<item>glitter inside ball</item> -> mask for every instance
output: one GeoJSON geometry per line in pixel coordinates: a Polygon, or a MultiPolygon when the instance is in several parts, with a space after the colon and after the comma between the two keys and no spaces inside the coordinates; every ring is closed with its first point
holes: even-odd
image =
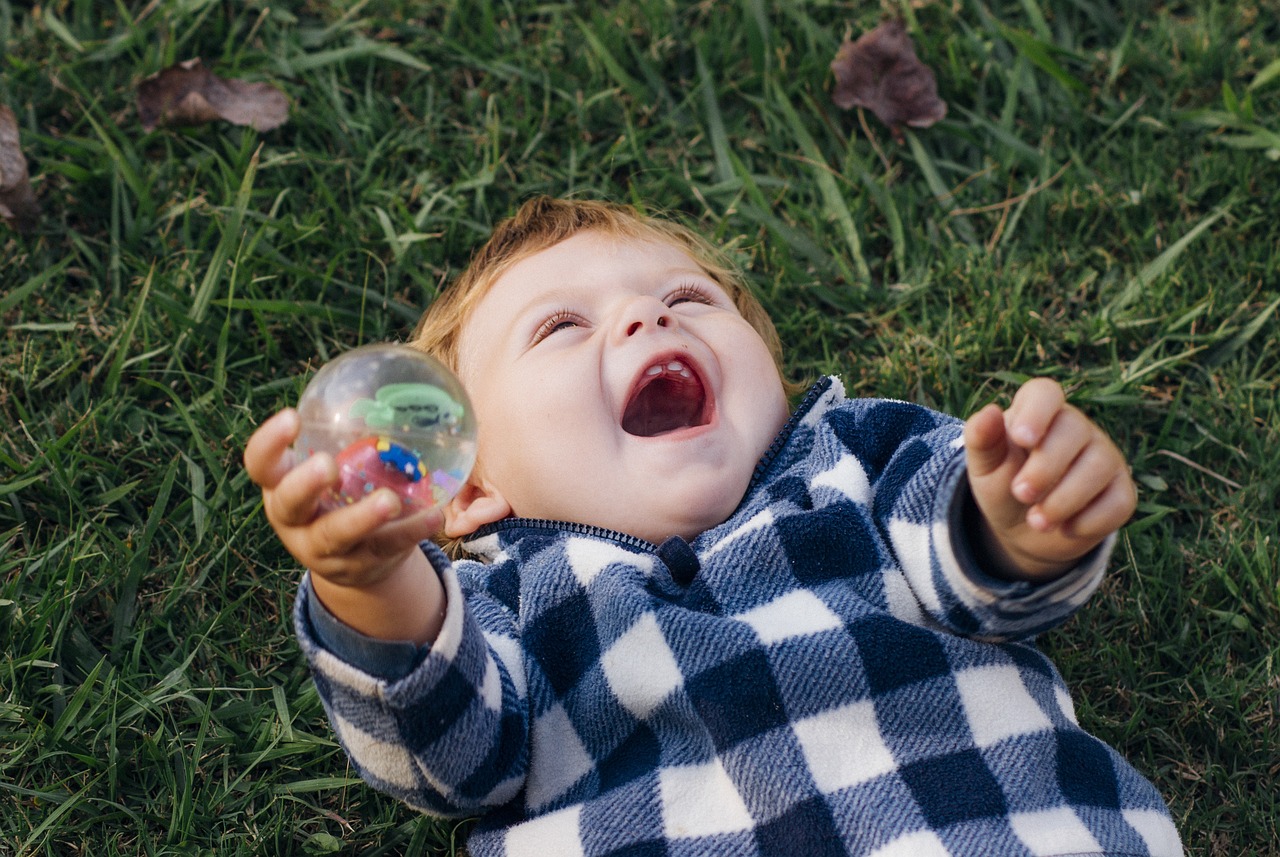
{"type": "Polygon", "coordinates": [[[339,469],[341,483],[321,504],[326,511],[350,504],[382,487],[389,487],[403,498],[406,513],[443,505],[462,487],[475,461],[476,427],[470,403],[458,379],[438,361],[404,345],[379,344],[359,347],[341,355],[320,369],[306,388],[297,406],[302,426],[295,448],[299,460],[321,452],[332,455],[339,469]]]}

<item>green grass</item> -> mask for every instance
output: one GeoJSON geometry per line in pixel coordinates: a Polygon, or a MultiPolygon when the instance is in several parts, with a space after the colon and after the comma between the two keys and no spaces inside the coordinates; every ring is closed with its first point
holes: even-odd
{"type": "Polygon", "coordinates": [[[898,143],[882,126],[831,106],[828,64],[841,38],[877,22],[875,5],[814,2],[455,3],[60,0],[36,5],[0,0],[0,100],[16,111],[45,215],[36,234],[0,236],[0,855],[450,854],[460,830],[424,819],[359,784],[334,743],[288,628],[297,571],[266,525],[239,455],[255,424],[294,399],[317,364],[357,343],[406,337],[420,309],[458,271],[494,220],[537,191],[629,200],[680,214],[735,250],[781,329],[795,376],[841,372],[853,393],[908,398],[963,414],[1011,392],[1022,377],[1049,373],[1118,438],[1142,487],[1140,511],[1121,539],[1109,581],[1082,614],[1043,642],[1064,670],[1085,725],[1126,754],[1166,794],[1192,855],[1279,854],[1276,746],[1280,746],[1280,582],[1276,498],[1280,490],[1280,162],[1280,20],[1274,4],[1053,0],[912,4],[909,16],[921,55],[937,72],[949,118],[898,143]],[[291,124],[264,135],[227,125],[143,134],[132,103],[135,84],[172,62],[199,55],[219,73],[279,83],[294,101],[291,124]]]}

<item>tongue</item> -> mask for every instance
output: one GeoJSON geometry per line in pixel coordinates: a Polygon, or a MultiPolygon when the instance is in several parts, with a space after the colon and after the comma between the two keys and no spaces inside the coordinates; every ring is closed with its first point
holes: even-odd
{"type": "Polygon", "coordinates": [[[701,385],[696,381],[682,379],[670,376],[663,376],[649,383],[638,392],[628,405],[622,419],[622,428],[630,434],[645,437],[652,437],[687,427],[700,424],[703,405],[701,385]]]}

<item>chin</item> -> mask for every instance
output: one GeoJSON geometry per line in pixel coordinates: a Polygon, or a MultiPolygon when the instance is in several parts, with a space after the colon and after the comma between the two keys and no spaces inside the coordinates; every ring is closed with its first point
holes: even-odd
{"type": "Polygon", "coordinates": [[[704,503],[695,505],[683,505],[679,508],[700,510],[700,514],[695,517],[668,520],[666,527],[660,532],[652,534],[658,537],[648,537],[649,541],[658,544],[672,536],[679,536],[685,540],[691,542],[703,533],[721,524],[730,517],[740,501],[740,496],[731,502],[723,500],[717,505],[704,503]]]}

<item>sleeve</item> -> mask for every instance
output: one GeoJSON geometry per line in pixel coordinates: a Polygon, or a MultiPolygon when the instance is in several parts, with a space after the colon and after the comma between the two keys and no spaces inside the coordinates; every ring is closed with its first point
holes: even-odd
{"type": "Polygon", "coordinates": [[[510,612],[482,592],[463,591],[456,569],[436,546],[425,542],[422,548],[440,574],[448,603],[443,628],[432,645],[384,658],[400,644],[363,651],[346,648],[354,638],[324,634],[325,620],[310,613],[312,597],[309,576],[303,579],[294,610],[295,629],[334,732],[361,776],[371,785],[419,809],[437,816],[461,817],[481,813],[511,801],[522,787],[528,763],[528,706],[522,659],[510,612]],[[352,663],[333,649],[361,663],[352,663]]]}
{"type": "Polygon", "coordinates": [[[1101,582],[1114,541],[1114,534],[1065,575],[1043,584],[999,579],[982,570],[972,549],[963,509],[969,496],[961,424],[958,420],[912,405],[894,403],[895,407],[876,420],[889,428],[892,446],[881,445],[883,465],[873,490],[873,514],[912,592],[927,615],[955,633],[990,640],[1029,639],[1065,621],[1079,609],[1101,582]]]}
{"type": "Polygon", "coordinates": [[[371,638],[349,627],[331,613],[320,600],[313,587],[308,585],[300,595],[302,612],[299,621],[307,624],[308,630],[319,646],[327,650],[346,663],[373,676],[390,681],[398,680],[408,675],[430,652],[429,646],[419,646],[409,641],[390,641],[371,638]]]}

